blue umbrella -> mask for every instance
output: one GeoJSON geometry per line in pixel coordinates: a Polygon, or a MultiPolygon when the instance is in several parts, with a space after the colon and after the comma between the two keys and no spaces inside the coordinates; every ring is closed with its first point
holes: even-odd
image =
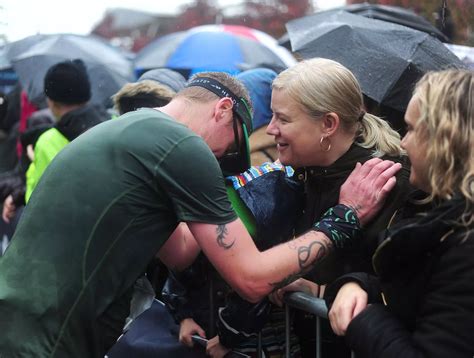
{"type": "Polygon", "coordinates": [[[170,34],[160,38],[151,43],[139,52],[135,59],[135,67],[140,70],[153,68],[166,67],[178,70],[188,70],[192,73],[202,71],[221,71],[233,73],[237,73],[244,67],[268,66],[282,69],[296,63],[290,52],[277,45],[276,40],[264,33],[257,30],[241,26],[217,25],[206,25],[197,27],[186,31],[170,34]]]}

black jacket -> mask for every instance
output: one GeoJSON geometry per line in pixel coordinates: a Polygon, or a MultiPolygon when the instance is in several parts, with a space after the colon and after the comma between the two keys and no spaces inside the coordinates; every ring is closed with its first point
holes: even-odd
{"type": "Polygon", "coordinates": [[[376,251],[373,260],[377,278],[366,274],[354,274],[343,277],[328,288],[326,299],[330,307],[340,286],[346,281],[357,281],[369,294],[369,306],[351,321],[347,331],[346,341],[357,357],[445,358],[471,358],[474,353],[474,223],[467,226],[461,224],[459,219],[466,209],[466,202],[459,197],[442,204],[423,215],[409,220],[403,220],[391,229],[386,239],[376,251]]]}
{"type": "Polygon", "coordinates": [[[84,106],[64,114],[54,127],[70,141],[73,140],[85,131],[109,118],[109,116],[104,108],[96,105],[86,105],[84,106]]]}
{"type": "MultiPolygon", "coordinates": [[[[325,284],[330,282],[345,273],[357,271],[371,272],[372,268],[370,260],[378,244],[378,236],[381,231],[385,230],[396,211],[402,206],[412,189],[409,183],[409,165],[406,157],[393,158],[386,156],[381,159],[388,159],[402,163],[403,167],[396,175],[397,183],[387,199],[382,209],[372,221],[364,228],[362,241],[347,250],[335,252],[318,265],[308,277],[319,284],[325,284]]],[[[304,183],[305,189],[305,205],[304,212],[296,227],[296,234],[298,235],[310,229],[328,209],[338,204],[340,188],[355,167],[358,162],[363,163],[373,158],[373,150],[362,148],[354,143],[347,152],[334,163],[327,167],[315,167],[303,168],[296,171],[294,178],[304,183]]]]}

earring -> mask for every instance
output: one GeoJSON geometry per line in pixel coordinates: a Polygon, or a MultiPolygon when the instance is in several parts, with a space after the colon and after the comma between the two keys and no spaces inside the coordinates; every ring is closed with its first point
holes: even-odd
{"type": "Polygon", "coordinates": [[[331,148],[331,143],[329,137],[322,136],[320,140],[320,146],[323,152],[329,152],[331,148]],[[327,146],[325,148],[323,142],[325,141],[323,140],[327,140],[328,142],[327,146]]]}

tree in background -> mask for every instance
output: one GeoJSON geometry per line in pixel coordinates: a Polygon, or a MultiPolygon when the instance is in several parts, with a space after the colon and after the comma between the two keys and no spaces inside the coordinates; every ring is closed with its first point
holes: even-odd
{"type": "Polygon", "coordinates": [[[183,7],[181,13],[177,19],[177,26],[178,30],[183,30],[200,25],[218,23],[247,26],[261,30],[275,37],[279,37],[286,32],[285,23],[293,19],[301,17],[306,15],[312,11],[311,1],[307,0],[250,0],[242,1],[242,3],[234,6],[241,8],[232,15],[227,15],[224,9],[219,8],[214,0],[196,0],[194,3],[183,7]]]}
{"type": "Polygon", "coordinates": [[[176,20],[176,31],[185,30],[197,26],[207,24],[213,24],[218,16],[220,11],[216,5],[216,1],[212,0],[196,0],[193,4],[183,6],[182,11],[178,16],[176,20]]]}
{"type": "Polygon", "coordinates": [[[431,22],[455,43],[474,46],[474,0],[366,0],[348,0],[347,3],[350,4],[368,2],[374,4],[388,5],[397,6],[413,10],[417,14],[424,16],[427,20],[431,22]]]}
{"type": "Polygon", "coordinates": [[[173,32],[186,30],[196,26],[217,23],[246,26],[260,30],[278,38],[286,32],[285,24],[290,20],[304,16],[313,11],[311,0],[243,0],[233,5],[220,8],[216,0],[195,0],[190,4],[182,6],[178,15],[174,16],[156,14],[142,13],[137,17],[137,11],[130,10],[130,15],[127,19],[127,28],[118,30],[119,17],[123,17],[123,12],[127,9],[114,10],[106,13],[105,17],[90,32],[96,35],[111,40],[129,50],[137,52],[155,38],[173,32]],[[151,14],[153,18],[149,21],[143,21],[144,16],[150,17],[151,14]],[[133,19],[137,19],[137,26],[130,25],[133,19]]]}

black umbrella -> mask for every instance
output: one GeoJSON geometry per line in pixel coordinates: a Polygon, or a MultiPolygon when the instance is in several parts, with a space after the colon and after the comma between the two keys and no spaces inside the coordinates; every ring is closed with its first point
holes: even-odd
{"type": "Polygon", "coordinates": [[[366,3],[361,3],[359,4],[352,4],[339,8],[340,10],[344,10],[354,14],[360,15],[368,18],[372,18],[405,26],[424,32],[428,33],[443,42],[449,42],[449,39],[438,29],[423,17],[408,9],[395,6],[382,5],[366,3]]]}
{"type": "Polygon", "coordinates": [[[16,58],[18,56],[27,51],[33,46],[48,37],[48,35],[36,34],[13,42],[7,43],[2,49],[0,66],[3,69],[12,67],[11,63],[12,59],[16,58]]]}
{"type": "Polygon", "coordinates": [[[359,80],[364,94],[381,104],[401,111],[405,111],[415,83],[426,71],[450,68],[464,68],[463,63],[437,39],[425,33],[403,26],[351,14],[345,11],[325,11],[291,21],[286,25],[291,42],[292,49],[304,58],[322,57],[338,61],[351,70],[359,80]]]}
{"type": "Polygon", "coordinates": [[[90,78],[92,90],[91,103],[110,104],[110,97],[118,91],[125,83],[133,81],[133,66],[123,53],[99,39],[95,37],[66,34],[57,35],[47,35],[28,48],[16,49],[15,54],[10,60],[22,86],[26,91],[29,99],[33,102],[38,104],[44,101],[43,87],[44,77],[48,69],[53,65],[64,60],[80,58],[86,65],[90,78]]]}
{"type": "MultiPolygon", "coordinates": [[[[423,17],[408,9],[395,6],[364,3],[353,4],[337,8],[336,10],[343,10],[358,15],[401,25],[409,27],[429,34],[437,38],[443,42],[450,42],[450,40],[438,29],[423,17]]],[[[291,48],[290,40],[287,33],[278,39],[278,44],[289,49],[291,48]]]]}

